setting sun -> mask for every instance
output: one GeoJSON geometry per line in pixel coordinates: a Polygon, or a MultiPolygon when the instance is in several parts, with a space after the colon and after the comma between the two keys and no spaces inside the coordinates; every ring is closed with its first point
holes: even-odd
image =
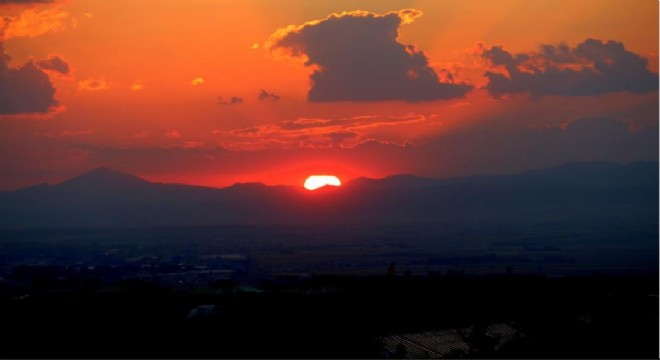
{"type": "Polygon", "coordinates": [[[315,190],[322,187],[329,185],[334,186],[340,186],[341,182],[336,176],[328,175],[312,175],[307,178],[304,184],[304,187],[309,190],[315,190]]]}

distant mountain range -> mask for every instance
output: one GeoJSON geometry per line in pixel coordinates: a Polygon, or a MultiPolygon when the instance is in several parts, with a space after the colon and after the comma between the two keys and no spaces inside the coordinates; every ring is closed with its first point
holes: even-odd
{"type": "Polygon", "coordinates": [[[434,179],[403,175],[379,179],[358,178],[338,187],[328,187],[312,192],[295,186],[268,186],[258,183],[238,184],[222,189],[188,185],[153,183],[132,175],[105,168],[99,168],[56,185],[38,185],[0,194],[0,228],[130,227],[179,226],[185,225],[286,224],[439,224],[453,222],[546,222],[588,219],[601,219],[605,221],[641,221],[658,222],[659,174],[658,162],[641,162],[624,165],[604,162],[585,162],[509,175],[490,175],[443,179],[434,179]]]}

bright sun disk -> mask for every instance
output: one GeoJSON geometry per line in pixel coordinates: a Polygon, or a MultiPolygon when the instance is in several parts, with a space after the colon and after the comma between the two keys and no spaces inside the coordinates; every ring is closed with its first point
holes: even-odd
{"type": "Polygon", "coordinates": [[[309,190],[315,190],[324,186],[330,185],[333,186],[340,186],[341,182],[336,176],[330,175],[312,175],[307,178],[304,184],[304,187],[309,190]]]}

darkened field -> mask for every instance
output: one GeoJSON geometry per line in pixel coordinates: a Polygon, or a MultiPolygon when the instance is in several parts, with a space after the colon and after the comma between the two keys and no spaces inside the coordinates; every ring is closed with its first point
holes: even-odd
{"type": "Polygon", "coordinates": [[[638,220],[611,224],[600,221],[526,224],[462,223],[427,226],[345,226],[341,227],[249,226],[118,229],[3,230],[0,234],[0,317],[5,330],[0,357],[47,358],[377,358],[389,357],[502,358],[654,358],[658,348],[658,322],[657,223],[638,220]]]}
{"type": "MultiPolygon", "coordinates": [[[[527,276],[465,277],[457,276],[427,277],[365,277],[323,276],[291,282],[273,281],[260,284],[263,293],[230,293],[221,291],[232,288],[231,282],[219,282],[204,291],[174,292],[139,281],[123,281],[111,290],[63,292],[32,290],[28,297],[3,297],[0,309],[5,331],[1,353],[2,358],[97,358],[102,357],[125,358],[339,358],[377,358],[387,356],[381,339],[390,335],[449,329],[471,329],[472,333],[490,324],[506,324],[516,332],[507,343],[496,346],[485,336],[480,340],[466,336],[469,349],[451,353],[452,357],[557,358],[654,358],[658,353],[658,276],[654,274],[643,276],[598,276],[563,278],[527,276]]],[[[406,351],[389,356],[406,356],[406,351]]]]}
{"type": "Polygon", "coordinates": [[[0,230],[0,276],[6,276],[13,266],[28,264],[48,264],[66,266],[77,264],[100,266],[106,265],[123,266],[130,262],[143,264],[146,257],[152,260],[148,265],[184,262],[189,265],[207,265],[201,258],[225,254],[238,254],[251,258],[250,278],[302,273],[315,274],[382,275],[391,262],[396,262],[398,271],[419,274],[435,273],[444,274],[451,270],[464,271],[468,274],[504,274],[508,269],[516,273],[548,275],[589,275],[595,272],[614,273],[646,272],[658,269],[658,221],[639,219],[618,222],[590,221],[501,224],[497,223],[448,223],[429,225],[391,226],[364,225],[354,226],[240,226],[96,229],[0,230]]]}

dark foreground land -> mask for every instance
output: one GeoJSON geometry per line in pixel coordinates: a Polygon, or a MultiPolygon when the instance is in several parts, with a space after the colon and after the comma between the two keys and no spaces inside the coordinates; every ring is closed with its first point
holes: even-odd
{"type": "Polygon", "coordinates": [[[218,281],[207,287],[183,291],[164,288],[142,280],[122,280],[109,287],[98,288],[81,286],[76,291],[62,291],[37,283],[22,291],[4,289],[0,303],[3,334],[0,358],[378,358],[388,357],[511,358],[656,358],[658,354],[658,274],[551,277],[535,275],[514,275],[467,276],[452,273],[445,275],[319,276],[271,279],[258,284],[259,291],[232,281],[218,281]]]}
{"type": "Polygon", "coordinates": [[[652,220],[608,221],[601,220],[511,225],[498,223],[391,226],[368,225],[339,227],[247,226],[120,229],[0,230],[0,358],[658,358],[658,227],[656,214],[652,220]]]}
{"type": "Polygon", "coordinates": [[[223,189],[154,183],[108,169],[97,169],[59,184],[33,186],[0,195],[0,358],[581,358],[658,358],[658,163],[573,163],[519,174],[445,179],[428,179],[402,175],[383,179],[356,179],[339,188],[308,192],[296,187],[239,184],[223,189]]]}

